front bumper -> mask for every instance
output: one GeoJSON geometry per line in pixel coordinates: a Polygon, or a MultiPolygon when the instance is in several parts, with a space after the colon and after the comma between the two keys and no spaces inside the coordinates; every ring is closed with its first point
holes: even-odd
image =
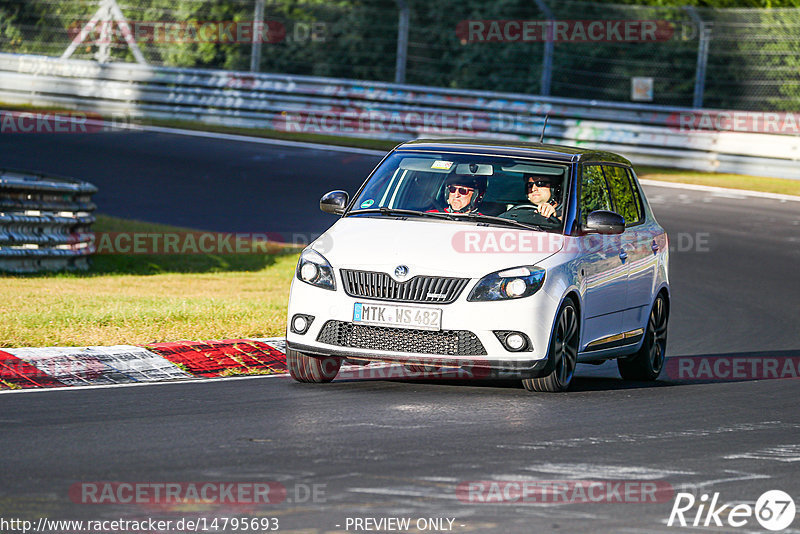
{"type": "Polygon", "coordinates": [[[287,347],[309,355],[342,357],[354,360],[388,362],[465,370],[478,377],[528,378],[546,375],[552,370],[552,364],[547,357],[551,329],[558,303],[544,291],[523,299],[492,302],[466,302],[471,287],[467,287],[458,300],[448,305],[416,303],[410,305],[422,308],[437,308],[442,310],[441,332],[462,333],[478,340],[476,351],[449,350],[437,354],[438,340],[434,340],[421,351],[418,346],[409,350],[402,350],[408,345],[393,343],[392,337],[408,331],[410,337],[421,337],[424,331],[404,329],[386,333],[386,342],[357,346],[334,342],[323,331],[329,322],[347,326],[353,325],[353,309],[356,302],[383,304],[387,302],[347,296],[339,287],[334,292],[314,287],[294,279],[292,285],[288,314],[289,321],[297,314],[313,316],[314,320],[304,334],[287,331],[287,347]],[[494,332],[515,331],[524,333],[530,341],[530,350],[514,352],[505,348],[494,332]],[[389,346],[392,350],[379,350],[389,346]]]}
{"type": "Polygon", "coordinates": [[[532,378],[548,375],[553,369],[553,362],[548,358],[535,360],[529,359],[486,359],[482,356],[469,357],[465,356],[444,356],[425,354],[380,353],[380,351],[366,351],[358,349],[337,347],[325,348],[287,341],[287,348],[309,355],[324,357],[329,356],[335,356],[355,360],[374,362],[386,362],[449,369],[457,369],[473,379],[490,378],[532,378]]]}

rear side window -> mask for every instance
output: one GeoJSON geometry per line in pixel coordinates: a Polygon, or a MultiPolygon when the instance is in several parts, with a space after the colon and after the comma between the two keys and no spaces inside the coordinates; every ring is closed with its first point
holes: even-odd
{"type": "Polygon", "coordinates": [[[631,169],[627,169],[628,178],[629,178],[638,210],[640,215],[640,220],[644,219],[644,210],[643,203],[641,199],[641,195],[640,187],[637,183],[633,172],[631,169]]]}
{"type": "Polygon", "coordinates": [[[632,186],[630,175],[624,167],[604,165],[603,169],[610,188],[611,193],[617,213],[623,216],[628,226],[639,223],[642,217],[638,195],[632,186]]]}
{"type": "Polygon", "coordinates": [[[580,207],[582,223],[586,225],[588,214],[597,210],[612,210],[612,207],[607,185],[600,165],[587,165],[582,167],[581,180],[580,207]]]}

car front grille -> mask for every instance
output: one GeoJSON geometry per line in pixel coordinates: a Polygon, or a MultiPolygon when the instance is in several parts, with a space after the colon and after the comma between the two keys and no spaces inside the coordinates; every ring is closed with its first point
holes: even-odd
{"type": "Polygon", "coordinates": [[[386,273],[378,272],[341,269],[341,275],[345,292],[350,296],[398,302],[431,303],[447,304],[455,301],[469,282],[468,278],[441,277],[431,276],[416,276],[404,282],[397,282],[386,273]]]}
{"type": "Polygon", "coordinates": [[[445,330],[437,331],[417,330],[354,324],[346,322],[330,320],[325,323],[317,338],[317,342],[344,347],[411,353],[451,355],[487,355],[486,350],[475,334],[464,330],[445,330]]]}

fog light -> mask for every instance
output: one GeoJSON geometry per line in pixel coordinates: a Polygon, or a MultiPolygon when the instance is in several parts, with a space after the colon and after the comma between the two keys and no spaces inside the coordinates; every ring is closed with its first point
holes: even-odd
{"type": "Polygon", "coordinates": [[[533,345],[528,336],[521,332],[517,331],[492,331],[505,349],[511,352],[529,352],[533,350],[533,345]]]}
{"type": "Polygon", "coordinates": [[[518,278],[508,282],[505,286],[505,292],[508,296],[513,298],[518,297],[524,294],[527,288],[527,285],[524,280],[518,278]]]}
{"type": "Polygon", "coordinates": [[[303,265],[301,269],[300,274],[301,278],[306,281],[312,281],[317,277],[318,273],[318,268],[314,263],[308,262],[303,265]]]}
{"type": "Polygon", "coordinates": [[[305,317],[301,316],[295,316],[293,323],[293,327],[295,331],[305,331],[307,327],[307,321],[305,317]]]}
{"type": "Polygon", "coordinates": [[[314,318],[313,316],[301,314],[296,314],[291,321],[291,332],[299,334],[305,334],[309,329],[314,318]]]}
{"type": "Polygon", "coordinates": [[[506,344],[508,348],[515,351],[519,350],[523,348],[525,344],[525,339],[519,334],[514,333],[507,336],[506,340],[506,344]]]}

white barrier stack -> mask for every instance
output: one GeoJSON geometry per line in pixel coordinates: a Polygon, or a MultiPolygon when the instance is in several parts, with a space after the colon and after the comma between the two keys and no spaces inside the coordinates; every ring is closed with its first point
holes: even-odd
{"type": "Polygon", "coordinates": [[[62,270],[88,270],[88,256],[94,252],[94,239],[89,229],[95,219],[93,214],[95,207],[90,196],[98,190],[94,185],[70,179],[10,170],[0,170],[0,272],[21,273],[62,270]]]}

